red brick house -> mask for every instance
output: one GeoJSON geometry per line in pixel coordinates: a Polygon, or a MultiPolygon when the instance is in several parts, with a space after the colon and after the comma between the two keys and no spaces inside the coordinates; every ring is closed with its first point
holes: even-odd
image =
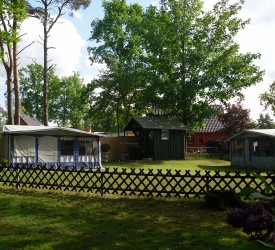
{"type": "Polygon", "coordinates": [[[206,148],[206,143],[211,139],[227,139],[228,135],[224,132],[223,131],[223,126],[221,122],[219,121],[217,117],[215,118],[210,118],[205,120],[205,126],[202,128],[198,128],[194,133],[194,134],[188,137],[187,145],[187,149],[190,150],[201,150],[202,148],[206,148]]]}

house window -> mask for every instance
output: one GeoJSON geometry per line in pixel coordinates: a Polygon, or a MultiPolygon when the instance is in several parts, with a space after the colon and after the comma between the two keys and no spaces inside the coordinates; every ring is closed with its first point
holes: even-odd
{"type": "Polygon", "coordinates": [[[203,137],[199,137],[199,145],[203,145],[203,137]]]}
{"type": "Polygon", "coordinates": [[[235,156],[243,156],[244,154],[244,141],[242,140],[236,140],[232,142],[232,154],[235,156]]]}
{"type": "Polygon", "coordinates": [[[266,138],[264,141],[264,151],[266,156],[275,156],[275,140],[269,139],[271,138],[266,138]]]}
{"type": "Polygon", "coordinates": [[[80,156],[87,155],[92,155],[93,153],[93,142],[92,138],[82,138],[80,139],[79,140],[79,154],[80,156]]]}
{"type": "Polygon", "coordinates": [[[169,140],[169,130],[162,130],[161,133],[161,139],[164,140],[169,140]]]}
{"type": "Polygon", "coordinates": [[[74,142],[73,138],[61,138],[61,142],[60,149],[61,150],[60,154],[63,155],[74,155],[74,142]]]}

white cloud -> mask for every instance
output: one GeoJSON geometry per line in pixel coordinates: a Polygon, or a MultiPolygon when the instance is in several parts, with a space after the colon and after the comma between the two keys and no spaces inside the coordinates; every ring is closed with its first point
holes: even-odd
{"type": "Polygon", "coordinates": [[[83,16],[82,15],[80,11],[73,11],[73,17],[77,18],[78,19],[82,19],[83,16]]]}
{"type": "MultiPolygon", "coordinates": [[[[86,41],[79,35],[76,28],[73,23],[65,19],[60,19],[58,23],[56,23],[50,33],[49,42],[49,47],[53,47],[55,49],[49,49],[48,53],[50,62],[48,63],[56,65],[56,73],[61,76],[65,76],[73,74],[77,69],[81,63],[82,54],[81,49],[86,45],[86,41]]],[[[35,58],[37,63],[42,64],[43,62],[43,51],[42,40],[41,40],[43,28],[41,23],[37,19],[31,18],[22,23],[22,33],[27,32],[22,42],[22,47],[27,45],[33,41],[35,41],[35,43],[25,50],[20,57],[22,66],[32,63],[32,59],[30,58],[35,58]],[[29,27],[33,27],[30,30],[29,27]]]]}
{"type": "MultiPolygon", "coordinates": [[[[66,19],[60,19],[58,23],[57,22],[50,33],[49,42],[49,47],[55,47],[55,49],[49,49],[49,65],[54,64],[56,65],[56,73],[60,76],[66,76],[71,75],[81,67],[83,56],[82,50],[85,46],[86,42],[79,34],[74,24],[70,21],[66,19]]],[[[20,55],[20,67],[24,67],[32,63],[34,59],[39,64],[43,64],[43,47],[41,38],[42,38],[43,27],[39,20],[33,18],[29,18],[23,22],[21,28],[22,34],[26,34],[22,38],[19,49],[22,49],[30,44],[34,42],[31,46],[27,47],[20,55]]],[[[1,77],[0,80],[0,105],[4,107],[4,93],[6,89],[5,78],[1,77]]],[[[0,64],[0,76],[5,75],[4,67],[0,64]]]]}

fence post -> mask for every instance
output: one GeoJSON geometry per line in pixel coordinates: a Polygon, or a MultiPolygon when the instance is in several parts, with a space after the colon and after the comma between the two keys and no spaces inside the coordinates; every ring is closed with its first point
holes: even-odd
{"type": "Polygon", "coordinates": [[[16,189],[19,189],[20,185],[20,180],[19,176],[20,172],[18,171],[20,171],[18,166],[16,166],[16,189]]]}
{"type": "Polygon", "coordinates": [[[100,177],[100,192],[102,198],[104,194],[104,176],[103,169],[100,168],[100,174],[101,172],[100,177]]]}

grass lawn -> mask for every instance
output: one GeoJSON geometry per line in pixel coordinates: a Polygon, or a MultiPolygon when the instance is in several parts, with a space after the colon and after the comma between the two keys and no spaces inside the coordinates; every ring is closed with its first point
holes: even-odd
{"type": "Polygon", "coordinates": [[[225,220],[229,210],[221,211],[206,209],[201,200],[167,199],[150,199],[100,198],[82,194],[38,191],[15,190],[0,188],[0,249],[71,249],[103,249],[151,249],[172,249],[199,250],[203,249],[220,250],[235,249],[247,240],[247,236],[240,231],[228,226],[225,220]]]}
{"type": "Polygon", "coordinates": [[[195,159],[191,159],[189,160],[181,160],[159,161],[140,161],[118,162],[102,162],[103,167],[114,168],[141,168],[158,169],[162,169],[183,170],[181,171],[189,170],[193,171],[198,170],[211,170],[216,171],[214,170],[227,171],[232,171],[241,170],[230,166],[230,162],[229,161],[214,159],[199,159],[201,160],[195,159]]]}

